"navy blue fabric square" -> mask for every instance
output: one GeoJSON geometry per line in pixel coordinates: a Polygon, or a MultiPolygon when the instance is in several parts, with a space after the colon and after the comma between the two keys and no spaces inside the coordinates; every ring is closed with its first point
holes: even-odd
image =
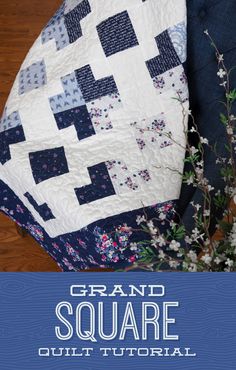
{"type": "Polygon", "coordinates": [[[68,33],[70,43],[72,43],[82,36],[82,31],[80,23],[82,19],[86,17],[91,11],[91,8],[88,0],[84,0],[78,4],[75,8],[64,16],[66,28],[68,33]]]}
{"type": "Polygon", "coordinates": [[[155,38],[159,51],[160,55],[155,57],[151,59],[146,62],[147,67],[152,78],[153,78],[162,74],[169,70],[174,68],[180,65],[182,63],[181,62],[178,56],[170,38],[168,31],[165,31],[159,35],[155,38]]]}
{"type": "Polygon", "coordinates": [[[26,140],[22,126],[17,126],[2,132],[0,132],[0,148],[1,146],[0,155],[0,162],[2,165],[4,164],[11,159],[10,150],[9,145],[14,144],[25,141],[26,140]]]}
{"type": "Polygon", "coordinates": [[[75,192],[79,202],[82,205],[88,203],[116,194],[112,183],[105,163],[104,162],[88,168],[88,169],[92,184],[79,188],[75,188],[75,192]]]}
{"type": "Polygon", "coordinates": [[[107,57],[127,49],[138,45],[139,44],[132,24],[129,15],[127,11],[123,12],[115,15],[107,19],[101,23],[97,26],[97,30],[104,52],[107,57]]]}
{"type": "Polygon", "coordinates": [[[77,133],[78,139],[81,140],[96,134],[89,114],[86,105],[84,105],[79,107],[72,109],[67,110],[63,112],[56,113],[54,116],[57,123],[57,125],[60,130],[70,126],[74,125],[77,133]]]}
{"type": "Polygon", "coordinates": [[[41,217],[45,222],[50,220],[55,219],[55,218],[51,210],[46,203],[42,204],[43,205],[38,205],[38,204],[35,200],[31,195],[31,194],[27,192],[24,195],[28,200],[41,217]]]}
{"type": "Polygon", "coordinates": [[[29,157],[33,175],[36,184],[49,179],[55,177],[62,175],[69,172],[67,161],[66,159],[64,147],[60,147],[58,148],[50,149],[34,152],[29,153],[29,157]]]}
{"type": "Polygon", "coordinates": [[[101,97],[109,95],[109,94],[118,93],[118,89],[115,82],[114,78],[111,76],[103,78],[99,80],[95,80],[93,73],[89,64],[75,71],[76,76],[77,80],[84,99],[86,103],[97,99],[101,97]]]}

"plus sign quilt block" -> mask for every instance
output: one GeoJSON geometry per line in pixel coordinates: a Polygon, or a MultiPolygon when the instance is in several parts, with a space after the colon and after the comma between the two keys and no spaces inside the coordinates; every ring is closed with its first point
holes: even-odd
{"type": "Polygon", "coordinates": [[[182,107],[188,108],[188,90],[184,67],[186,59],[186,17],[185,0],[163,0],[66,0],[45,27],[29,52],[18,73],[0,122],[0,209],[30,233],[58,264],[63,271],[76,271],[97,267],[118,269],[130,266],[140,258],[140,241],[150,239],[141,224],[148,218],[157,220],[157,226],[162,233],[169,224],[164,219],[174,219],[176,202],[180,193],[185,141],[182,107]]]}
{"type": "Polygon", "coordinates": [[[82,34],[81,22],[91,11],[90,3],[89,0],[83,0],[79,1],[69,2],[64,2],[58,11],[54,16],[49,22],[42,32],[41,39],[42,43],[46,43],[51,40],[54,40],[56,45],[57,50],[60,50],[82,37],[83,33],[82,34]]]}
{"type": "Polygon", "coordinates": [[[5,108],[2,118],[0,122],[0,141],[1,145],[0,156],[0,162],[2,165],[4,164],[11,159],[10,149],[10,145],[16,143],[22,142],[25,141],[25,137],[23,128],[20,116],[18,111],[14,111],[9,115],[8,116],[7,109],[5,108]]]}
{"type": "Polygon", "coordinates": [[[184,64],[186,60],[186,26],[184,22],[181,22],[173,26],[156,36],[155,40],[159,51],[159,55],[147,61],[146,64],[155,86],[160,94],[171,89],[175,90],[178,96],[183,102],[188,100],[188,94],[187,81],[184,69],[184,64]]]}

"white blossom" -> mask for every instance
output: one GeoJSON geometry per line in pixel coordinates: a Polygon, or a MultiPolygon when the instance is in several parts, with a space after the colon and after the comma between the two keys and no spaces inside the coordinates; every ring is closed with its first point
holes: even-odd
{"type": "Polygon", "coordinates": [[[234,261],[228,258],[226,262],[224,263],[230,267],[233,267],[234,263],[234,261]]]}
{"type": "Polygon", "coordinates": [[[157,239],[156,240],[156,241],[160,247],[165,246],[166,245],[166,241],[164,237],[162,236],[164,235],[159,235],[157,239]]]}
{"type": "Polygon", "coordinates": [[[229,135],[233,135],[234,134],[232,126],[227,126],[226,128],[228,136],[229,135]]]}
{"type": "Polygon", "coordinates": [[[178,242],[174,240],[173,239],[169,245],[169,248],[174,251],[178,252],[181,246],[182,245],[178,242]]]}
{"type": "Polygon", "coordinates": [[[199,177],[200,176],[202,175],[204,171],[203,168],[199,167],[197,167],[196,166],[195,171],[199,177]]]}
{"type": "Polygon", "coordinates": [[[225,70],[221,68],[220,68],[218,72],[217,71],[217,75],[221,78],[225,78],[224,77],[226,74],[225,70]]]}
{"type": "Polygon", "coordinates": [[[209,217],[210,215],[210,210],[204,210],[203,216],[205,217],[209,217]]]}
{"type": "Polygon", "coordinates": [[[212,258],[208,253],[206,254],[205,255],[201,257],[201,259],[205,264],[210,265],[210,264],[212,260],[212,258]]]}
{"type": "Polygon", "coordinates": [[[209,182],[210,181],[206,178],[202,178],[204,179],[201,179],[201,183],[203,186],[207,186],[209,182]]]}
{"type": "Polygon", "coordinates": [[[192,174],[186,181],[187,185],[190,185],[194,183],[194,177],[192,174]]]}
{"type": "Polygon", "coordinates": [[[225,87],[227,83],[225,80],[224,82],[220,83],[220,87],[221,86],[225,87]]]}
{"type": "Polygon", "coordinates": [[[108,254],[109,258],[112,258],[114,253],[113,249],[112,251],[111,249],[108,254]]]}
{"type": "Polygon", "coordinates": [[[232,229],[229,235],[229,240],[232,247],[236,247],[236,222],[234,222],[232,228],[232,229]]]}
{"type": "Polygon", "coordinates": [[[151,220],[147,222],[147,226],[150,228],[154,228],[154,225],[152,220],[151,220]]]}
{"type": "Polygon", "coordinates": [[[183,251],[179,251],[177,254],[177,258],[178,257],[180,258],[184,256],[184,252],[183,251]]]}
{"type": "Polygon", "coordinates": [[[209,143],[207,138],[200,137],[200,142],[203,144],[208,144],[209,143]]]}
{"type": "Polygon", "coordinates": [[[192,250],[191,249],[187,255],[187,257],[189,257],[193,263],[195,263],[199,260],[198,259],[196,252],[195,252],[192,250]]]}
{"type": "Polygon", "coordinates": [[[236,193],[236,189],[227,185],[226,185],[224,189],[225,193],[226,194],[230,196],[231,197],[233,197],[236,193]]]}
{"type": "Polygon", "coordinates": [[[188,267],[188,271],[191,272],[197,272],[197,265],[194,263],[190,263],[190,265],[188,267]]]}
{"type": "Polygon", "coordinates": [[[198,149],[196,148],[197,147],[191,146],[189,150],[191,155],[196,155],[194,154],[198,153],[198,149]]]}
{"type": "Polygon", "coordinates": [[[192,111],[188,109],[186,110],[185,111],[186,116],[187,115],[191,115],[192,113],[192,111]]]}
{"type": "Polygon", "coordinates": [[[215,190],[213,189],[215,188],[210,185],[207,186],[209,192],[215,190]]]}
{"type": "Polygon", "coordinates": [[[218,265],[223,261],[218,257],[217,256],[214,260],[214,262],[218,265]]]}
{"type": "Polygon", "coordinates": [[[158,231],[155,227],[152,220],[151,220],[147,223],[148,229],[149,227],[150,234],[155,236],[156,235],[158,231]]]}
{"type": "Polygon", "coordinates": [[[192,243],[192,239],[188,236],[185,236],[185,241],[187,244],[191,244],[192,243]]]}
{"type": "Polygon", "coordinates": [[[200,204],[196,204],[195,207],[197,211],[199,211],[201,207],[201,205],[200,204]]]}
{"type": "Polygon", "coordinates": [[[180,264],[180,263],[174,260],[171,260],[168,262],[170,267],[176,269],[180,264]]]}
{"type": "Polygon", "coordinates": [[[210,240],[207,238],[204,242],[204,244],[206,247],[210,245],[210,240]]]}
{"type": "Polygon", "coordinates": [[[199,166],[203,167],[204,165],[204,161],[202,160],[198,162],[197,161],[197,166],[199,166]]]}
{"type": "Polygon", "coordinates": [[[162,249],[161,251],[160,249],[159,253],[159,257],[161,260],[165,259],[165,254],[162,249]]]}
{"type": "Polygon", "coordinates": [[[162,211],[159,215],[159,219],[162,220],[162,221],[166,219],[166,213],[165,215],[162,211]]]}
{"type": "Polygon", "coordinates": [[[141,223],[146,221],[145,216],[142,216],[138,215],[136,219],[137,226],[138,225],[142,224],[141,223]]]}
{"type": "Polygon", "coordinates": [[[201,206],[200,204],[196,204],[192,201],[190,204],[198,211],[200,210],[201,206]]]}
{"type": "Polygon", "coordinates": [[[192,231],[192,234],[193,238],[199,237],[200,231],[196,228],[195,227],[192,231]]]}
{"type": "Polygon", "coordinates": [[[156,248],[160,246],[159,245],[156,239],[155,238],[151,240],[151,245],[156,248]]]}
{"type": "Polygon", "coordinates": [[[137,243],[130,243],[130,250],[133,251],[137,251],[138,249],[137,243]]]}

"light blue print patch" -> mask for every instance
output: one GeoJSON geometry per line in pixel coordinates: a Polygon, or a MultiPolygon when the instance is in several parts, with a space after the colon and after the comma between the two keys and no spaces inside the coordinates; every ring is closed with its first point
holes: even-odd
{"type": "Polygon", "coordinates": [[[49,41],[54,39],[56,43],[57,50],[60,50],[70,44],[69,37],[66,29],[64,17],[56,20],[52,23],[46,26],[41,35],[42,42],[43,44],[48,42],[49,41]]]}
{"type": "Polygon", "coordinates": [[[8,130],[22,125],[20,117],[18,111],[14,111],[14,112],[7,116],[7,109],[5,108],[2,118],[0,121],[0,133],[8,130]]]}
{"type": "Polygon", "coordinates": [[[21,95],[28,92],[41,87],[47,83],[46,68],[44,60],[42,59],[43,60],[34,63],[25,69],[21,70],[19,76],[19,95],[21,95]]]}
{"type": "Polygon", "coordinates": [[[182,64],[186,61],[187,55],[187,50],[186,46],[187,42],[186,23],[185,22],[181,22],[174,26],[169,28],[168,31],[170,37],[177,54],[182,64]]]}
{"type": "Polygon", "coordinates": [[[61,50],[70,44],[74,43],[77,40],[83,36],[83,34],[80,22],[91,12],[90,4],[88,0],[83,0],[79,1],[72,1],[64,3],[59,10],[52,19],[42,31],[41,36],[42,44],[44,44],[51,40],[55,40],[57,51],[61,50]]]}
{"type": "Polygon", "coordinates": [[[54,96],[49,99],[51,107],[52,110],[54,114],[62,112],[66,110],[78,107],[84,105],[85,103],[75,75],[75,72],[72,73],[61,78],[62,84],[64,89],[64,93],[54,96]]]}

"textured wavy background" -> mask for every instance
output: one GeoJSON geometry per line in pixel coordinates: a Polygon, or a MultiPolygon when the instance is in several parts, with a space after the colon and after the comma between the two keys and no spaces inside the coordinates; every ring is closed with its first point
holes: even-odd
{"type": "MultiPolygon", "coordinates": [[[[48,370],[65,369],[98,370],[102,369],[127,370],[155,369],[166,370],[234,370],[236,362],[236,337],[235,333],[236,323],[236,297],[235,274],[217,273],[180,274],[168,273],[159,274],[144,273],[122,274],[118,273],[96,274],[10,274],[6,273],[0,275],[0,368],[4,370],[48,370]],[[68,342],[59,342],[54,333],[54,326],[58,324],[54,311],[57,304],[62,301],[70,301],[74,308],[81,301],[92,300],[87,298],[71,297],[69,293],[70,285],[75,284],[104,284],[111,289],[114,284],[123,284],[124,288],[131,284],[164,284],[166,289],[165,301],[179,301],[181,307],[169,311],[176,319],[176,325],[173,329],[174,334],[179,334],[180,340],[176,342],[155,342],[151,338],[146,342],[134,341],[129,335],[125,341],[100,342],[95,344],[93,348],[106,347],[190,347],[197,353],[197,357],[187,358],[147,358],[143,357],[103,358],[95,353],[91,358],[38,358],[36,349],[43,347],[93,347],[92,343],[82,342],[75,336],[68,342]]],[[[132,300],[135,311],[143,298],[122,298],[106,297],[103,302],[110,303],[115,300],[119,300],[121,315],[125,304],[128,300],[132,300]]],[[[109,308],[106,315],[106,329],[109,334],[110,312],[109,308]]],[[[162,299],[145,298],[146,301],[154,301],[159,304],[162,299]]],[[[138,309],[137,320],[139,326],[141,317],[138,309]]],[[[96,305],[97,297],[91,301],[96,305]]]]}

